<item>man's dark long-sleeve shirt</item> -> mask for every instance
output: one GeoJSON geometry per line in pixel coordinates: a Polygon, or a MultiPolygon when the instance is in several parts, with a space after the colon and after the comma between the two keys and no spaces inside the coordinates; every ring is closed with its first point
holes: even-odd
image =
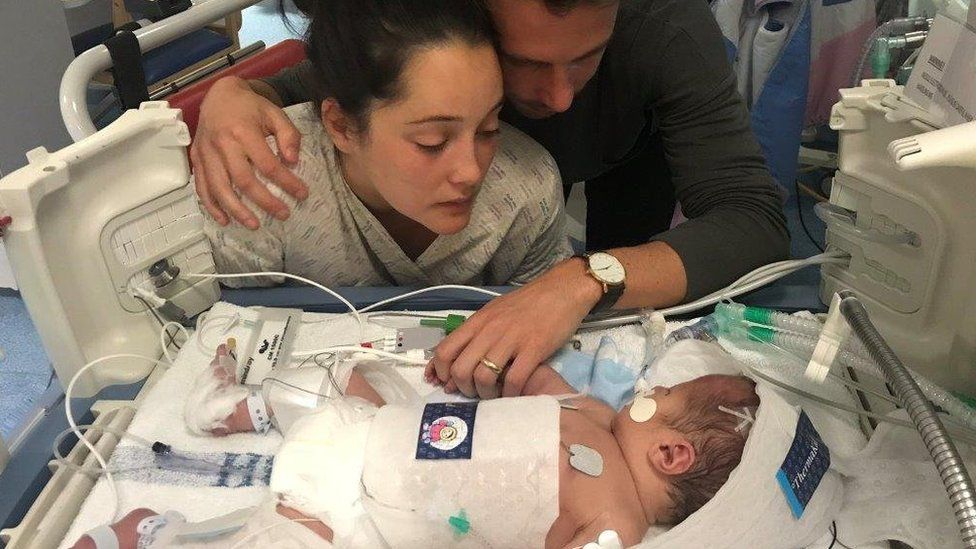
{"type": "MultiPolygon", "coordinates": [[[[789,242],[780,189],[767,170],[762,154],[750,128],[748,111],[736,91],[734,75],[728,63],[722,37],[705,0],[625,0],[621,2],[615,29],[596,74],[577,96],[568,111],[539,121],[525,118],[509,105],[503,109],[502,119],[526,132],[547,148],[557,162],[564,183],[589,180],[635,157],[655,136],[662,140],[671,176],[650,173],[633,185],[671,185],[688,221],[651,239],[668,243],[680,256],[687,274],[687,299],[694,299],[722,287],[750,269],[787,257],[789,242]]],[[[301,79],[311,69],[306,62],[266,79],[287,105],[309,100],[301,79]]]]}

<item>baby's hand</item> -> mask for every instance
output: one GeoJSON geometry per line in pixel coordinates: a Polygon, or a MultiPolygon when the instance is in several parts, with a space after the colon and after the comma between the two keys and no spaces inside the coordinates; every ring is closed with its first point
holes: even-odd
{"type": "Polygon", "coordinates": [[[433,360],[426,365],[424,373],[424,378],[427,383],[438,387],[442,387],[446,384],[440,380],[436,374],[436,371],[433,362],[433,360]]]}

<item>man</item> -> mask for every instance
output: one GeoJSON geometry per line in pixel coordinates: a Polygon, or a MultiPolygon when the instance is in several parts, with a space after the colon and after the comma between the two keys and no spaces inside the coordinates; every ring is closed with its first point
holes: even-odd
{"type": "MultiPolygon", "coordinates": [[[[603,252],[568,259],[525,286],[486,305],[439,345],[432,362],[438,378],[469,396],[518,395],[538,364],[565,342],[588,313],[613,308],[662,307],[710,293],[757,266],[785,258],[789,245],[779,190],[769,174],[749,126],[747,110],[738,94],[718,28],[704,0],[485,0],[497,27],[506,96],[502,118],[530,135],[551,151],[565,182],[587,181],[587,249],[603,252]],[[669,231],[676,199],[689,220],[669,231]]],[[[286,219],[288,210],[255,179],[251,165],[300,200],[307,195],[306,187],[283,164],[297,160],[297,133],[277,106],[305,101],[300,66],[263,81],[221,80],[204,101],[192,154],[200,198],[219,222],[228,223],[227,211],[245,225],[256,229],[257,220],[231,188],[231,182],[261,208],[286,219]],[[283,159],[273,156],[263,136],[274,134],[283,159]]]]}

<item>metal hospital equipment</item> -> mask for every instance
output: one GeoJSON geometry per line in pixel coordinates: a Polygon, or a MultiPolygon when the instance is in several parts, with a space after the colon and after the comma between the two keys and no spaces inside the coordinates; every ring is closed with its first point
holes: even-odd
{"type": "MultiPolygon", "coordinates": [[[[112,66],[112,60],[108,49],[102,44],[82,53],[70,64],[63,77],[60,91],[61,111],[70,135],[76,141],[95,132],[95,128],[90,115],[86,99],[86,88],[92,76],[112,66]]],[[[198,3],[186,11],[134,31],[141,50],[146,52],[180,37],[227,15],[256,3],[256,0],[207,0],[198,3]]]]}

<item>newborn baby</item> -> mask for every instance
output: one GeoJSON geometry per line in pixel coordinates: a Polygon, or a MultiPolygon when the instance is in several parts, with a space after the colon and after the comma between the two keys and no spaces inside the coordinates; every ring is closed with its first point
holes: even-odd
{"type": "MultiPolygon", "coordinates": [[[[618,413],[593,398],[570,396],[574,391],[554,370],[544,366],[537,369],[524,387],[527,396],[469,403],[423,403],[387,406],[356,368],[312,368],[321,381],[304,389],[287,388],[316,396],[316,406],[297,413],[287,401],[254,395],[235,384],[227,349],[222,346],[200,386],[211,398],[235,397],[238,402],[221,405],[229,414],[217,422],[193,416],[201,410],[188,409],[188,420],[218,435],[262,428],[265,416],[274,416],[285,438],[275,462],[270,488],[279,496],[276,512],[258,512],[245,529],[258,535],[262,526],[268,539],[307,547],[314,538],[320,546],[391,547],[469,546],[474,547],[578,547],[596,539],[605,530],[615,530],[626,547],[640,542],[651,524],[677,524],[707,502],[723,484],[740,460],[746,437],[737,416],[722,410],[755,409],[759,403],[752,381],[740,376],[704,376],[670,388],[658,387],[643,393],[618,413]]],[[[152,546],[136,526],[156,513],[140,508],[112,527],[121,548],[152,546]]],[[[257,542],[241,533],[200,547],[244,547],[257,542]]],[[[97,547],[87,534],[74,547],[97,547]]],[[[208,400],[190,398],[197,408],[208,400]]],[[[169,539],[166,546],[186,547],[169,539]]]]}

